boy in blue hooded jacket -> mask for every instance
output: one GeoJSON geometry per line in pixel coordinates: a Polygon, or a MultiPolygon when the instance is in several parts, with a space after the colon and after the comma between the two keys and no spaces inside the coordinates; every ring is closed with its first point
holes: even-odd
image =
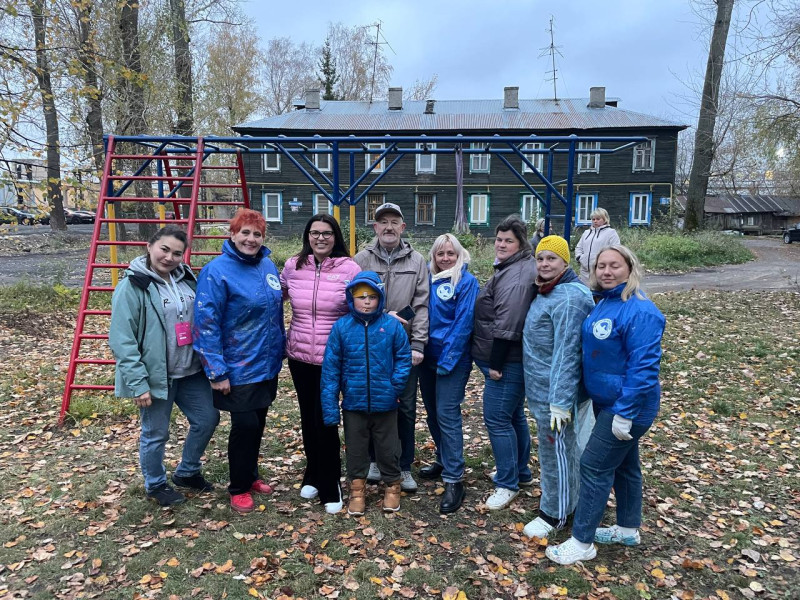
{"type": "Polygon", "coordinates": [[[366,478],[370,466],[369,443],[374,443],[377,463],[386,486],[383,504],[384,512],[399,511],[401,474],[399,465],[400,445],[397,429],[398,399],[404,389],[411,366],[411,351],[408,337],[399,321],[383,312],[385,299],[382,282],[375,272],[365,271],[358,274],[345,289],[350,312],[337,321],[331,331],[323,360],[321,399],[324,424],[328,426],[337,426],[339,422],[339,397],[341,392],[346,451],[347,473],[351,483],[348,514],[364,515],[366,478]]]}

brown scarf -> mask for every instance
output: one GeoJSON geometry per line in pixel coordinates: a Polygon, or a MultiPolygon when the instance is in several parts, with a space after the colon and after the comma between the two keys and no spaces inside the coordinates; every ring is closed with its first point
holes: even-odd
{"type": "Polygon", "coordinates": [[[543,281],[537,274],[537,277],[535,283],[539,290],[539,294],[548,294],[556,286],[567,271],[569,267],[565,267],[563,271],[551,280],[547,281],[543,281]]]}

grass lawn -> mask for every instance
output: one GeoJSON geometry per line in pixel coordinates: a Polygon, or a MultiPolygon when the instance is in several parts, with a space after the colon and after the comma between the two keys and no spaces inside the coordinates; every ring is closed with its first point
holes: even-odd
{"type": "MultiPolygon", "coordinates": [[[[663,405],[660,417],[641,446],[645,484],[643,542],[639,548],[601,547],[596,560],[570,568],[553,566],[544,556],[543,546],[522,536],[521,529],[537,510],[536,487],[521,494],[507,511],[489,512],[481,504],[490,492],[491,452],[481,417],[481,378],[473,377],[464,407],[468,496],[463,508],[452,516],[438,515],[440,484],[421,482],[419,494],[403,497],[400,512],[386,517],[378,509],[379,493],[372,487],[365,517],[329,516],[319,504],[299,498],[303,460],[296,403],[287,370],[282,373],[278,398],[269,416],[260,466],[265,477],[277,486],[257,512],[242,517],[230,511],[225,491],[228,418],[224,418],[207,451],[207,476],[218,485],[217,491],[195,496],[174,509],[162,509],[146,501],[137,459],[137,421],[131,404],[100,394],[75,397],[71,420],[60,430],[56,424],[76,312],[58,293],[0,308],[0,598],[377,598],[572,598],[669,599],[800,598],[800,482],[798,478],[798,435],[800,431],[800,394],[798,379],[800,296],[792,293],[687,292],[654,296],[668,320],[662,371],[663,405]]],[[[176,463],[187,423],[177,416],[166,458],[170,473],[176,463]]],[[[420,406],[417,429],[418,457],[425,464],[434,455],[420,406]]],[[[110,380],[109,374],[98,371],[80,379],[110,380]]],[[[551,541],[562,542],[569,534],[565,530],[551,541]]]]}

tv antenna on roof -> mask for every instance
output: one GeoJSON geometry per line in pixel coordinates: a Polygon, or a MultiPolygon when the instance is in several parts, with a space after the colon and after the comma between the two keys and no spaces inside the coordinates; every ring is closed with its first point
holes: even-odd
{"type": "Polygon", "coordinates": [[[380,45],[385,45],[389,47],[395,55],[396,53],[384,36],[382,35],[381,30],[382,22],[379,18],[375,23],[368,27],[376,26],[376,37],[374,42],[370,41],[366,42],[369,44],[374,45],[374,52],[373,65],[370,88],[369,103],[371,104],[373,100],[375,80],[377,65],[378,51],[380,45]]]}
{"type": "Polygon", "coordinates": [[[545,72],[552,75],[545,81],[553,81],[553,97],[554,101],[558,101],[557,94],[557,71],[555,61],[555,55],[557,54],[563,58],[563,54],[559,50],[560,46],[556,46],[554,43],[554,29],[553,27],[554,19],[551,14],[549,30],[551,41],[550,45],[540,49],[541,51],[539,57],[547,56],[549,54],[551,58],[552,70],[545,72]]]}

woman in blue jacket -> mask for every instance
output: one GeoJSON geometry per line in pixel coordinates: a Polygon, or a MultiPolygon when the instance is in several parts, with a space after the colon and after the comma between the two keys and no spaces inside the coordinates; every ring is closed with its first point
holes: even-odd
{"type": "Polygon", "coordinates": [[[593,403],[597,421],[581,459],[581,487],[573,524],[572,537],[561,545],[547,548],[546,553],[551,560],[566,565],[595,558],[595,543],[634,546],[639,544],[642,502],[642,480],[639,456],[639,440],[650,428],[660,408],[660,391],[659,376],[662,338],[666,319],[654,304],[639,290],[640,268],[635,255],[624,246],[615,245],[601,251],[590,273],[590,287],[600,292],[601,299],[582,325],[583,370],[584,382],[593,403]],[[617,523],[611,527],[599,528],[612,487],[615,491],[617,523]]]}
{"type": "Polygon", "coordinates": [[[200,356],[213,390],[214,406],[231,413],[231,426],[228,445],[231,505],[238,512],[251,512],[255,505],[251,493],[270,494],[272,488],[258,477],[258,457],[268,409],[276,396],[278,375],[283,357],[285,339],[282,296],[278,270],[269,258],[270,250],[262,245],[266,227],[265,218],[256,211],[245,209],[238,211],[230,223],[230,239],[224,242],[221,255],[206,265],[199,275],[195,307],[194,346],[200,356]]]}
{"type": "Polygon", "coordinates": [[[448,233],[437,237],[430,251],[430,264],[429,337],[419,375],[421,395],[427,412],[427,423],[436,448],[436,461],[420,470],[420,476],[425,479],[436,479],[441,475],[446,487],[440,503],[440,512],[445,514],[457,511],[463,502],[465,491],[462,481],[464,473],[463,438],[461,406],[471,370],[470,338],[472,333],[475,301],[479,290],[477,279],[468,271],[470,256],[454,235],[448,233]]]}

